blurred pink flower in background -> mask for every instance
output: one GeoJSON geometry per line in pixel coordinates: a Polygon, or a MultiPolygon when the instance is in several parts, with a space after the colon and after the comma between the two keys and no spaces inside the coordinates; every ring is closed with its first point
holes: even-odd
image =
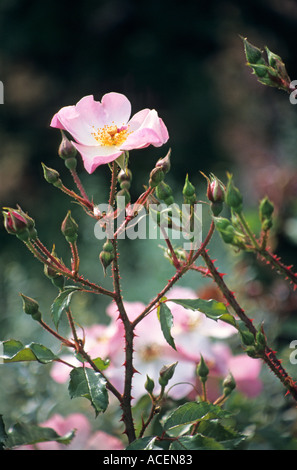
{"type": "MultiPolygon", "coordinates": [[[[261,362],[244,355],[233,356],[229,346],[223,341],[237,332],[234,327],[221,321],[213,321],[200,312],[188,310],[177,304],[170,302],[170,298],[197,298],[196,293],[191,289],[180,287],[174,287],[167,295],[168,300],[167,305],[171,310],[174,320],[171,332],[176,346],[176,351],[165,342],[157,315],[156,310],[147,315],[136,327],[135,331],[134,354],[134,366],[138,373],[134,373],[132,396],[138,400],[145,392],[146,374],[152,378],[157,386],[160,369],[165,365],[178,361],[174,374],[169,386],[176,384],[170,391],[172,398],[179,399],[190,394],[197,382],[195,374],[196,368],[202,354],[210,369],[210,375],[216,380],[209,380],[210,393],[214,396],[219,392],[219,381],[231,371],[237,383],[237,389],[250,397],[255,396],[260,393],[262,385],[259,375],[261,367],[261,362]]],[[[107,307],[107,313],[111,318],[111,322],[108,326],[96,325],[85,329],[86,341],[86,350],[92,358],[100,357],[104,359],[109,358],[111,363],[105,371],[107,377],[119,391],[123,391],[124,335],[124,329],[114,302],[107,307]]],[[[55,363],[51,370],[52,378],[58,382],[62,383],[68,380],[70,368],[60,363],[55,363]]],[[[125,302],[125,308],[131,322],[144,310],[145,306],[142,302],[125,302]]],[[[61,358],[77,366],[82,365],[72,356],[65,356],[61,358]]]]}
{"type": "Polygon", "coordinates": [[[125,151],[144,148],[150,145],[159,147],[166,143],[169,137],[167,129],[162,119],[158,117],[156,110],[144,109],[138,112],[130,120],[131,110],[131,104],[124,94],[112,92],[103,96],[101,102],[95,101],[92,95],[84,97],[75,105],[63,107],[52,117],[51,126],[69,132],[75,140],[73,144],[80,153],[86,170],[91,173],[100,165],[112,162],[116,159],[125,151]]]}
{"type": "Polygon", "coordinates": [[[39,443],[33,446],[21,446],[15,450],[99,450],[121,450],[125,448],[121,440],[113,436],[102,431],[98,431],[92,432],[90,423],[84,415],[79,413],[74,413],[64,417],[58,414],[54,415],[48,420],[40,425],[43,427],[48,427],[55,430],[59,436],[63,436],[75,429],[76,432],[74,437],[69,445],[65,445],[54,441],[39,443]]]}

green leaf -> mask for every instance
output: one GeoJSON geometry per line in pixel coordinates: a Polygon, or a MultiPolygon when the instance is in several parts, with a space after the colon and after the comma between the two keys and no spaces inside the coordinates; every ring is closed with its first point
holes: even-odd
{"type": "Polygon", "coordinates": [[[209,318],[215,320],[215,321],[220,320],[230,324],[236,327],[236,322],[233,316],[228,312],[227,308],[224,303],[211,299],[212,300],[198,299],[170,299],[170,302],[173,302],[183,306],[184,308],[189,309],[203,313],[209,318]]]}
{"type": "Polygon", "coordinates": [[[110,364],[110,359],[107,359],[103,360],[103,359],[99,357],[95,359],[94,358],[93,362],[97,367],[98,369],[102,371],[108,368],[110,364]]]}
{"type": "Polygon", "coordinates": [[[43,364],[49,363],[56,359],[57,357],[51,350],[44,346],[40,344],[36,343],[31,343],[25,346],[19,341],[13,339],[1,342],[3,351],[0,357],[4,360],[5,363],[15,362],[32,361],[37,361],[43,364]]]}
{"type": "Polygon", "coordinates": [[[106,381],[103,376],[99,373],[89,368],[79,367],[72,370],[70,374],[69,393],[71,398],[84,397],[88,399],[93,407],[97,417],[100,412],[104,412],[107,408],[108,404],[108,394],[106,386],[106,381]]]}
{"type": "Polygon", "coordinates": [[[171,335],[171,329],[173,325],[173,316],[168,306],[164,303],[160,303],[157,312],[161,327],[164,337],[167,342],[172,348],[176,350],[176,348],[174,340],[172,336],[171,335]]]}
{"type": "Polygon", "coordinates": [[[214,438],[218,442],[219,442],[223,445],[226,450],[232,450],[236,448],[246,437],[233,429],[222,425],[221,423],[216,420],[211,420],[209,421],[204,421],[200,423],[199,428],[199,433],[203,434],[203,436],[214,438]]]}
{"type": "Polygon", "coordinates": [[[69,307],[72,295],[75,291],[81,290],[81,288],[77,286],[66,286],[62,292],[56,298],[51,306],[51,313],[53,321],[56,327],[57,329],[62,315],[69,307]]]}
{"type": "Polygon", "coordinates": [[[220,406],[205,402],[190,402],[180,406],[166,417],[164,421],[163,426],[166,431],[177,427],[178,426],[183,426],[203,419],[224,418],[231,416],[231,413],[222,409],[220,406]]]}
{"type": "Polygon", "coordinates": [[[173,441],[169,449],[172,450],[224,450],[224,446],[215,440],[215,439],[203,436],[203,435],[198,434],[193,436],[184,436],[173,441]]]}
{"type": "Polygon", "coordinates": [[[45,427],[41,427],[37,425],[26,424],[22,423],[16,423],[13,427],[9,429],[7,434],[7,438],[5,442],[5,448],[9,449],[15,447],[26,445],[31,445],[42,442],[55,441],[66,445],[70,443],[73,438],[75,434],[74,430],[70,432],[63,436],[61,436],[54,431],[53,429],[45,427]]]}
{"type": "Polygon", "coordinates": [[[156,438],[156,436],[147,436],[149,437],[144,437],[136,440],[131,443],[126,449],[127,450],[150,450],[154,449],[154,445],[156,438]]]}

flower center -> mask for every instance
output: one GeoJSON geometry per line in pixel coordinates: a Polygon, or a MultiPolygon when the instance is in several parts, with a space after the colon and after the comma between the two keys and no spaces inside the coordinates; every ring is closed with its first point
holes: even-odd
{"type": "Polygon", "coordinates": [[[95,129],[93,125],[94,132],[91,133],[95,139],[100,145],[107,146],[120,146],[127,138],[129,134],[128,130],[128,126],[124,125],[119,128],[115,125],[105,125],[104,127],[95,129]]]}
{"type": "Polygon", "coordinates": [[[151,343],[153,344],[145,345],[139,352],[140,356],[142,360],[142,361],[147,362],[152,361],[160,357],[161,353],[161,349],[159,345],[155,343],[151,343]]]}

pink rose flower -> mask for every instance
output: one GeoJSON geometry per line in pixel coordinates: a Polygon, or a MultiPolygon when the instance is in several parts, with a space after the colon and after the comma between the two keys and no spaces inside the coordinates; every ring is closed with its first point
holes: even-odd
{"type": "Polygon", "coordinates": [[[55,430],[60,436],[62,436],[75,429],[76,433],[74,437],[69,445],[65,445],[54,441],[39,443],[34,446],[19,446],[16,450],[86,450],[123,450],[124,446],[121,440],[116,437],[101,431],[92,432],[91,426],[87,418],[82,414],[78,413],[74,413],[66,417],[56,414],[54,415],[48,420],[40,425],[43,427],[48,427],[55,430]]]}
{"type": "MultiPolygon", "coordinates": [[[[192,289],[181,287],[173,287],[167,295],[168,300],[167,304],[171,311],[174,318],[173,322],[172,335],[175,341],[176,350],[169,346],[164,338],[156,310],[152,312],[147,316],[136,326],[134,342],[134,366],[137,371],[133,377],[133,389],[132,393],[135,400],[139,399],[145,392],[144,385],[148,374],[158,387],[159,370],[165,365],[178,361],[173,378],[169,386],[180,383],[171,389],[170,394],[173,398],[179,399],[191,393],[196,382],[195,370],[202,354],[210,369],[211,380],[208,381],[214,399],[219,392],[219,381],[231,371],[237,383],[237,389],[249,396],[256,396],[261,390],[261,382],[259,378],[261,362],[243,355],[233,357],[229,347],[221,341],[234,335],[237,331],[234,327],[221,321],[216,322],[197,311],[192,311],[170,301],[169,299],[186,298],[196,299],[197,295],[192,289]]],[[[119,391],[123,392],[123,364],[125,360],[124,353],[124,330],[116,304],[113,302],[108,305],[106,312],[111,319],[110,325],[96,325],[85,328],[86,342],[86,350],[92,358],[110,359],[110,364],[105,371],[106,376],[119,391]]],[[[56,362],[51,369],[51,375],[54,380],[61,383],[69,379],[69,366],[56,362]]],[[[124,302],[124,303],[130,321],[134,321],[137,316],[141,314],[145,307],[144,302],[124,302]]],[[[77,367],[80,363],[72,356],[61,358],[77,367]]]]}
{"type": "Polygon", "coordinates": [[[92,95],[84,97],[75,105],[63,107],[53,118],[50,125],[69,132],[75,140],[73,144],[80,153],[86,170],[91,173],[99,166],[113,161],[126,151],[144,148],[150,145],[159,147],[166,143],[169,137],[167,129],[161,118],[159,118],[156,110],[144,109],[138,112],[130,120],[131,110],[131,103],[123,94],[112,92],[103,96],[101,102],[95,101],[92,95]]]}

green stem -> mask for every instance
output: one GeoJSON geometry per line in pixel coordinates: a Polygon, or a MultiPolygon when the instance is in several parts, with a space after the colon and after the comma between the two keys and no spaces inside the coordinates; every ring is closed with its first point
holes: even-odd
{"type": "Polygon", "coordinates": [[[240,213],[237,213],[237,216],[242,225],[252,244],[257,251],[261,250],[260,246],[257,241],[248,224],[242,212],[238,212],[240,213]]]}

